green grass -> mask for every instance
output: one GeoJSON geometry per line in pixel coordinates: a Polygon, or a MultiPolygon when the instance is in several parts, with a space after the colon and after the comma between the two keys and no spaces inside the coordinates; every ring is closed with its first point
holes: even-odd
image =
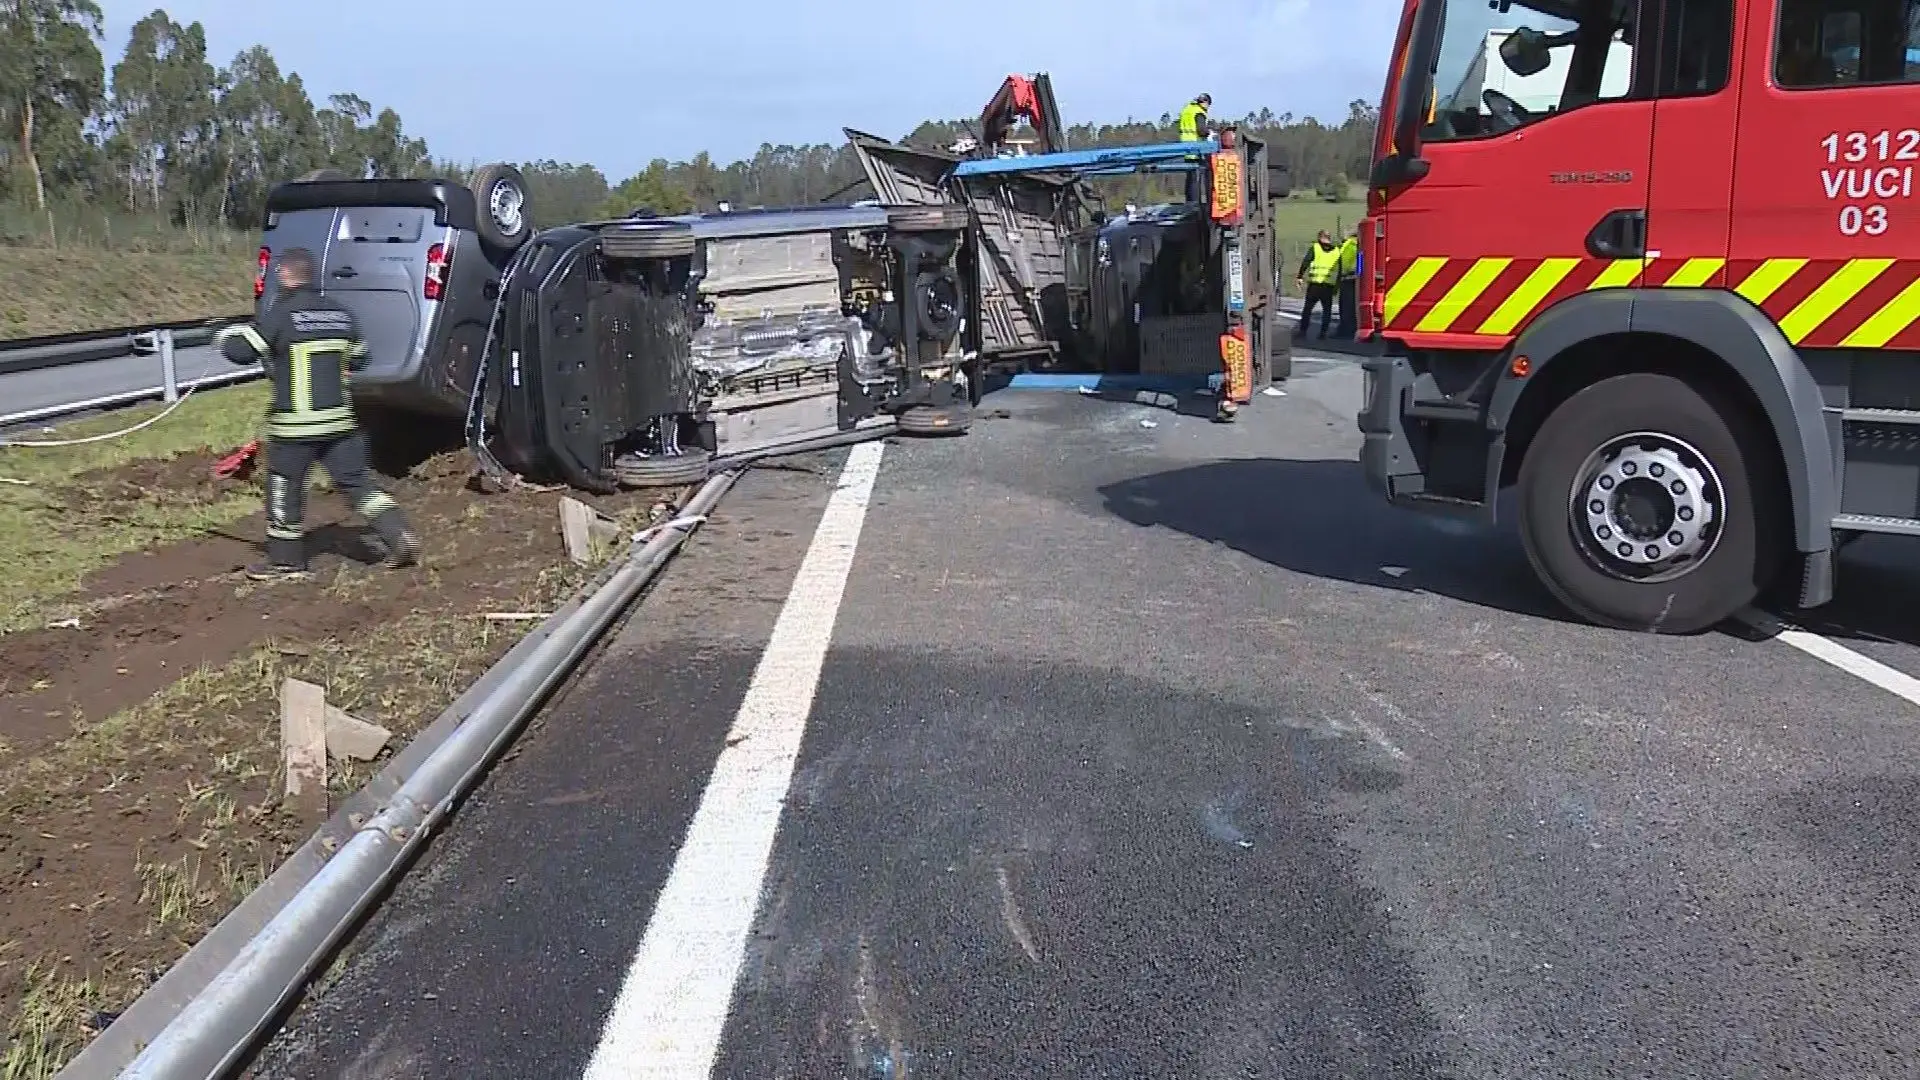
{"type": "Polygon", "coordinates": [[[0,340],[240,314],[252,308],[253,253],[242,246],[210,246],[169,252],[83,248],[0,247],[0,340]]]}
{"type": "MultiPolygon", "coordinates": [[[[0,447],[0,478],[21,483],[0,482],[0,632],[43,624],[54,616],[50,604],[77,589],[86,575],[131,552],[192,536],[239,519],[258,508],[258,497],[250,485],[227,492],[149,492],[129,500],[125,491],[105,492],[91,499],[85,476],[140,460],[165,461],[190,453],[210,470],[216,458],[251,438],[266,404],[266,387],[258,383],[194,394],[169,415],[146,428],[116,439],[65,448],[0,447]]],[[[163,407],[155,403],[59,426],[51,433],[14,436],[38,441],[74,439],[119,430],[157,414],[163,407]]]]}

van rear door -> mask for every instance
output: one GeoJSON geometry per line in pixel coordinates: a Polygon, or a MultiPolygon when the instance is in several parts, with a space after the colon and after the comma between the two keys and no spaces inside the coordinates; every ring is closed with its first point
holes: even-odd
{"type": "Polygon", "coordinates": [[[355,314],[369,350],[368,367],[370,375],[397,374],[412,366],[423,346],[423,312],[439,303],[425,298],[425,281],[430,249],[438,244],[443,258],[446,251],[444,229],[435,228],[433,210],[410,206],[355,206],[338,208],[320,277],[321,289],[355,314]]]}
{"type": "Polygon", "coordinates": [[[269,266],[264,282],[264,290],[258,299],[257,309],[262,311],[277,296],[278,288],[273,269],[282,253],[293,248],[303,248],[312,254],[317,265],[325,262],[328,242],[333,234],[337,210],[331,207],[269,212],[266,219],[262,242],[269,255],[269,266]]]}

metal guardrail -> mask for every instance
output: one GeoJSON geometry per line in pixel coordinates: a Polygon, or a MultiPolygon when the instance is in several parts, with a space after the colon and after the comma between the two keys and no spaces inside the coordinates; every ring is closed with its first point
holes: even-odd
{"type": "Polygon", "coordinates": [[[66,334],[0,341],[0,375],[120,357],[148,351],[143,340],[165,330],[173,333],[176,347],[192,347],[206,344],[219,326],[251,317],[245,313],[166,323],[155,323],[66,334]]]}
{"type": "MultiPolygon", "coordinates": [[[[175,350],[208,345],[219,327],[248,318],[245,314],[70,334],[0,341],[0,409],[7,407],[6,376],[54,368],[116,360],[139,355],[155,356],[158,364],[151,383],[104,394],[94,393],[22,410],[0,412],[0,429],[76,413],[115,407],[157,398],[171,404],[184,392],[249,380],[262,374],[257,365],[181,380],[175,362],[175,350]]],[[[116,382],[124,388],[128,380],[124,377],[116,382]]]]}

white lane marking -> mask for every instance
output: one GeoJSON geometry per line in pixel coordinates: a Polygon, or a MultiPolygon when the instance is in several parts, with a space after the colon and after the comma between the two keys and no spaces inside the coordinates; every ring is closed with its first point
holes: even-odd
{"type": "Polygon", "coordinates": [[[1738,614],[1739,621],[1796,649],[1916,705],[1920,705],[1920,680],[1815,633],[1791,627],[1775,616],[1750,608],[1738,614]]]}
{"type": "Polygon", "coordinates": [[[785,800],[878,471],[884,444],[874,441],[853,447],[782,609],[617,998],[585,1076],[586,1080],[625,1080],[644,1077],[706,1080],[716,1058],[785,800]]]}

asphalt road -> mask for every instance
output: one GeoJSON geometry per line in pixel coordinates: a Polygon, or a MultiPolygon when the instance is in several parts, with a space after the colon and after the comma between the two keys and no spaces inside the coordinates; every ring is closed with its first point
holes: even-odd
{"type": "MultiPolygon", "coordinates": [[[[1533,581],[1512,538],[1388,512],[1365,491],[1353,463],[1360,376],[1349,363],[1303,361],[1285,397],[1262,397],[1230,428],[1149,406],[1057,392],[1002,392],[968,437],[839,452],[745,478],[604,653],[494,773],[252,1070],[261,1078],[966,1077],[1898,1077],[1919,1061],[1920,707],[1778,640],[1626,635],[1567,622],[1533,581]]],[[[1862,642],[1920,601],[1920,576],[1865,543],[1849,554],[1833,630],[1887,664],[1920,673],[1912,630],[1862,642]]]]}
{"type": "MultiPolygon", "coordinates": [[[[77,403],[141,395],[158,398],[164,385],[160,356],[155,354],[122,357],[0,375],[0,425],[51,415],[77,403]]],[[[258,372],[257,364],[241,369],[207,346],[176,350],[176,377],[184,384],[206,379],[229,381],[249,371],[258,372]]]]}

